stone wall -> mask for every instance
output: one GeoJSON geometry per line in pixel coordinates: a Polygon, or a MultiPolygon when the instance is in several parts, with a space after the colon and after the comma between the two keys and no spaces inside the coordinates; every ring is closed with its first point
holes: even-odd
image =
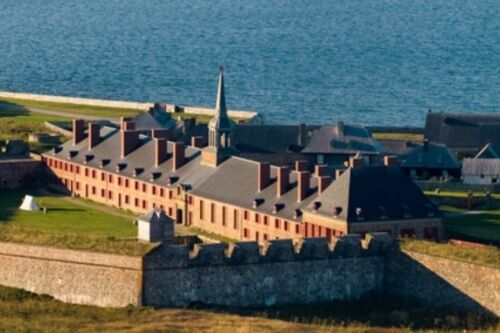
{"type": "Polygon", "coordinates": [[[386,291],[402,296],[408,296],[419,299],[430,305],[450,308],[463,311],[492,313],[500,317],[500,270],[473,264],[412,252],[395,252],[387,262],[386,281],[386,291]]]}
{"type": "Polygon", "coordinates": [[[44,184],[45,176],[43,171],[44,167],[40,161],[27,158],[21,158],[17,159],[10,159],[4,160],[0,159],[0,188],[15,188],[30,187],[42,184],[44,184]]]}
{"type": "Polygon", "coordinates": [[[76,251],[40,246],[34,246],[0,242],[0,283],[5,286],[19,288],[40,294],[47,294],[64,302],[111,307],[122,307],[129,304],[136,305],[141,305],[142,273],[142,258],[76,251]]]}
{"type": "MultiPolygon", "coordinates": [[[[66,103],[70,104],[118,108],[123,108],[146,111],[155,103],[145,103],[125,101],[108,100],[84,98],[47,95],[9,92],[5,91],[0,91],[0,98],[9,98],[29,100],[45,102],[66,103]]],[[[167,111],[172,112],[181,111],[183,113],[214,116],[214,109],[209,108],[182,106],[181,107],[171,104],[167,104],[167,111]]],[[[229,116],[244,119],[258,119],[257,123],[260,123],[260,117],[258,113],[251,111],[229,110],[228,113],[229,116]]]]}
{"type": "Polygon", "coordinates": [[[223,244],[196,245],[192,252],[186,246],[163,246],[146,257],[144,263],[144,289],[143,300],[144,304],[159,306],[182,306],[199,303],[233,306],[266,306],[278,304],[325,302],[334,300],[357,299],[368,291],[382,291],[384,283],[384,250],[390,243],[387,238],[369,240],[362,248],[359,236],[345,236],[338,238],[330,247],[325,239],[307,239],[300,245],[294,246],[291,240],[270,241],[266,247],[260,247],[256,242],[244,242],[228,247],[223,244]]]}

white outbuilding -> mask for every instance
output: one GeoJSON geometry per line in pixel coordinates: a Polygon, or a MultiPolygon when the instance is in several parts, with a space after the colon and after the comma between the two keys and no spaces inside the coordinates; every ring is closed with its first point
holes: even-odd
{"type": "Polygon", "coordinates": [[[39,211],[39,207],[37,205],[33,196],[29,195],[25,195],[22,205],[18,208],[21,210],[28,211],[39,211]]]}
{"type": "Polygon", "coordinates": [[[174,221],[165,214],[163,210],[154,209],[144,216],[138,219],[138,236],[139,240],[151,242],[156,242],[173,243],[174,237],[174,221]]]}

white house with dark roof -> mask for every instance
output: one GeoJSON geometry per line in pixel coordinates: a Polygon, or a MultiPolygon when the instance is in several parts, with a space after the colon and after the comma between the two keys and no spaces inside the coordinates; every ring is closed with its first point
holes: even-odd
{"type": "Polygon", "coordinates": [[[489,185],[500,184],[500,158],[467,158],[463,160],[462,170],[463,182],[467,184],[489,185]]]}

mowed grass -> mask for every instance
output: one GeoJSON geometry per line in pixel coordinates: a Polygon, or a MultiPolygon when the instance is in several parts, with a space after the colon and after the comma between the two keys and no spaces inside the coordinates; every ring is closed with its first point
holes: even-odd
{"type": "Polygon", "coordinates": [[[491,210],[489,211],[482,211],[481,213],[465,214],[450,214],[444,218],[445,227],[448,238],[455,238],[474,241],[479,241],[485,243],[491,242],[495,244],[500,244],[500,210],[491,210]]]}
{"type": "Polygon", "coordinates": [[[67,112],[71,118],[71,114],[76,114],[92,116],[109,117],[121,117],[119,116],[134,117],[143,111],[133,109],[123,108],[92,106],[67,103],[52,102],[28,100],[23,99],[5,98],[0,98],[0,103],[3,102],[22,107],[35,108],[63,112],[67,112]]]}
{"type": "Polygon", "coordinates": [[[281,332],[285,333],[302,332],[333,332],[348,333],[361,332],[384,333],[460,331],[467,329],[480,329],[485,332],[495,332],[497,327],[497,320],[478,315],[434,311],[418,304],[380,296],[364,298],[358,301],[337,302],[333,304],[321,304],[306,306],[292,306],[264,309],[219,309],[215,308],[195,309],[161,309],[128,307],[119,309],[100,308],[88,306],[65,304],[46,296],[39,296],[17,289],[0,287],[0,332],[181,332],[236,332],[248,333],[281,332]]]}
{"type": "Polygon", "coordinates": [[[462,261],[470,263],[492,267],[500,270],[500,248],[493,246],[467,247],[460,247],[447,243],[437,243],[423,240],[405,239],[400,239],[399,242],[401,249],[409,251],[431,255],[446,258],[462,261]]]}
{"type": "Polygon", "coordinates": [[[1,190],[0,195],[1,204],[0,209],[0,241],[5,241],[53,246],[74,249],[132,255],[143,255],[153,248],[156,244],[149,244],[136,241],[137,227],[133,225],[132,218],[126,218],[105,212],[97,207],[93,208],[88,205],[81,205],[58,196],[41,196],[36,193],[29,193],[36,197],[36,201],[39,206],[47,208],[47,213],[22,211],[18,209],[26,192],[18,190],[1,190]]]}
{"type": "Polygon", "coordinates": [[[380,140],[391,140],[412,141],[423,141],[424,137],[423,138],[423,134],[413,133],[406,133],[386,132],[373,132],[372,134],[373,138],[380,140]]]}
{"type": "Polygon", "coordinates": [[[69,121],[69,118],[40,114],[36,114],[23,111],[11,111],[0,109],[0,140],[13,140],[18,139],[23,140],[27,140],[29,133],[35,133],[39,132],[46,133],[50,131],[45,127],[44,122],[49,121],[69,121]]]}

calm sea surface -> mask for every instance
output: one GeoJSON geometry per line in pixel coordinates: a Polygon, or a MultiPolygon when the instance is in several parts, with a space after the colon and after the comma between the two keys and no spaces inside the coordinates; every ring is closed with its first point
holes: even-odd
{"type": "Polygon", "coordinates": [[[260,111],[268,122],[295,122],[324,123],[339,120],[376,125],[422,125],[426,110],[468,112],[500,112],[500,0],[391,0],[286,0],[223,0],[219,1],[197,0],[83,0],[0,0],[0,90],[140,101],[157,101],[189,105],[214,106],[217,72],[220,63],[225,65],[228,104],[230,108],[260,111]]]}

